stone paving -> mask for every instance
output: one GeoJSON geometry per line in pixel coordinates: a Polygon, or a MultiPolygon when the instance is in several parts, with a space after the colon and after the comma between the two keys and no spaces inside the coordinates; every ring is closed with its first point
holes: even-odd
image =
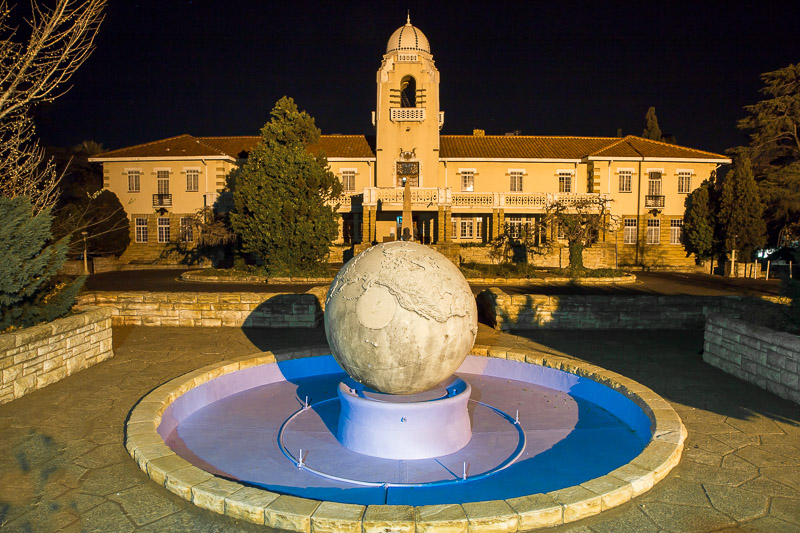
{"type": "MultiPolygon", "coordinates": [[[[147,478],[125,451],[123,427],[131,407],[147,392],[178,375],[227,358],[269,350],[325,343],[324,330],[243,330],[234,328],[114,327],[115,357],[38,391],[0,407],[0,530],[8,532],[127,532],[200,532],[269,531],[265,527],[237,521],[196,507],[161,488],[147,478]]],[[[800,531],[800,408],[701,362],[702,331],[532,331],[519,336],[500,333],[481,325],[478,343],[501,344],[563,353],[624,374],[649,387],[669,401],[683,419],[689,433],[682,462],[652,490],[631,502],[591,518],[547,531],[800,531]]]]}

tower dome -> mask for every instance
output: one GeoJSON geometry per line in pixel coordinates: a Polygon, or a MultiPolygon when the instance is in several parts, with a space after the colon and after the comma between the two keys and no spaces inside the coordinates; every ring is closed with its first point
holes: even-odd
{"type": "Polygon", "coordinates": [[[427,37],[417,28],[410,23],[410,16],[408,16],[406,24],[397,29],[391,36],[387,44],[386,53],[397,51],[422,51],[430,54],[430,46],[427,37]]]}

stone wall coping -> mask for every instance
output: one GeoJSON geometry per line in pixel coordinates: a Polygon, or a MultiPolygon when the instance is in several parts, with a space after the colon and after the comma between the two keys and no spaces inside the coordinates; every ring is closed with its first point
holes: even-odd
{"type": "Polygon", "coordinates": [[[328,346],[320,345],[304,349],[257,353],[209,365],[171,380],[147,394],[132,410],[126,428],[126,448],[142,470],[156,483],[195,504],[233,518],[291,531],[331,530],[360,532],[373,531],[436,531],[440,527],[450,530],[483,532],[524,530],[572,522],[624,503],[648,490],[666,475],[680,461],[687,432],[678,415],[670,405],[650,389],[617,373],[572,359],[564,355],[500,346],[474,345],[471,355],[518,360],[554,368],[587,377],[618,391],[638,404],[650,418],[653,437],[642,453],[631,462],[601,477],[545,494],[534,494],[510,499],[458,504],[411,506],[374,505],[363,506],[302,498],[250,487],[214,476],[179,457],[165,444],[157,431],[164,410],[180,395],[216,377],[242,369],[274,362],[279,358],[301,358],[331,353],[328,346]]]}
{"type": "Polygon", "coordinates": [[[744,334],[761,339],[768,339],[770,343],[795,352],[800,353],[800,336],[744,321],[739,319],[721,314],[709,314],[707,318],[710,324],[725,324],[728,328],[735,332],[744,334]]]}
{"type": "Polygon", "coordinates": [[[35,325],[31,327],[0,333],[0,404],[9,402],[56,382],[74,373],[112,357],[112,309],[88,306],[81,309],[75,306],[71,314],[52,321],[35,325]]]}
{"type": "Polygon", "coordinates": [[[100,307],[88,306],[75,313],[46,323],[39,324],[26,328],[15,330],[5,333],[0,333],[0,349],[15,347],[19,347],[32,342],[48,339],[52,336],[72,329],[76,329],[91,323],[111,317],[111,311],[100,307]]]}
{"type": "MultiPolygon", "coordinates": [[[[468,283],[479,285],[493,284],[498,285],[588,285],[623,284],[636,283],[637,277],[633,274],[626,274],[618,277],[584,278],[554,277],[548,278],[508,278],[486,277],[472,277],[466,278],[468,283]]],[[[274,277],[266,278],[262,276],[245,276],[234,279],[224,276],[214,276],[200,275],[195,270],[182,273],[180,279],[184,281],[216,283],[245,283],[282,284],[331,284],[334,277],[274,277]]]]}

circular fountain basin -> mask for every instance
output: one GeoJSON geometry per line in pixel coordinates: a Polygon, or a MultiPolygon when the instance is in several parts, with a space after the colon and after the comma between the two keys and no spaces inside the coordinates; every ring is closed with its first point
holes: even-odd
{"type": "MultiPolygon", "coordinates": [[[[128,449],[151,478],[199,505],[275,527],[293,529],[282,510],[288,497],[309,502],[307,521],[322,520],[332,504],[361,508],[360,522],[369,518],[363,507],[379,510],[387,505],[410,505],[422,509],[431,505],[455,505],[467,517],[472,506],[487,500],[503,501],[508,520],[515,520],[520,529],[575,520],[626,501],[648,489],[678,463],[686,430],[669,404],[646,388],[617,374],[560,357],[476,347],[456,374],[469,396],[467,410],[473,434],[466,444],[442,456],[417,460],[376,457],[341,445],[338,424],[347,399],[384,404],[374,394],[342,384],[346,376],[331,356],[291,358],[267,354],[221,364],[191,373],[153,391],[133,410],[128,429],[128,449]],[[237,497],[252,499],[254,492],[262,496],[260,510],[242,514],[237,497]]],[[[451,399],[446,389],[435,403],[451,399]]],[[[391,417],[395,426],[402,423],[399,417],[391,417]]]]}

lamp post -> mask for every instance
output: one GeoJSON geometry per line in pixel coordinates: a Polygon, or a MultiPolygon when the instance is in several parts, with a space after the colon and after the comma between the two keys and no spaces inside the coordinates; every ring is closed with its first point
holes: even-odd
{"type": "Polygon", "coordinates": [[[83,257],[84,267],[84,274],[88,275],[89,273],[88,267],[87,246],[87,238],[88,232],[86,231],[82,231],[81,233],[83,237],[84,249],[83,257]]]}

